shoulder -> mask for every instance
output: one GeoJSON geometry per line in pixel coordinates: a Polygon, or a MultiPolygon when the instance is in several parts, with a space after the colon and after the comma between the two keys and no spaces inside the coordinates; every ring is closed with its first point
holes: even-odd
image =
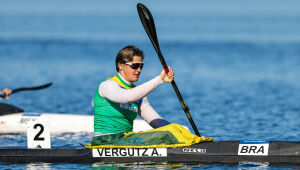
{"type": "Polygon", "coordinates": [[[102,81],[99,86],[99,90],[105,88],[118,87],[119,86],[118,83],[112,80],[104,80],[106,81],[102,81]]]}
{"type": "Polygon", "coordinates": [[[106,80],[102,82],[101,82],[98,88],[98,91],[99,95],[103,97],[106,96],[106,95],[111,93],[116,90],[116,88],[120,87],[119,86],[117,82],[110,80],[106,80]]]}
{"type": "Polygon", "coordinates": [[[122,89],[120,85],[115,81],[111,80],[106,80],[102,82],[101,82],[98,88],[98,90],[100,94],[103,93],[101,94],[108,92],[117,91],[121,89],[122,89]]]}

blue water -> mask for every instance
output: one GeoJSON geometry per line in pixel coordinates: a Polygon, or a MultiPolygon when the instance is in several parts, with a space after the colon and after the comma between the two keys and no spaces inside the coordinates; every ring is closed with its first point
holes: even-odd
{"type": "MultiPolygon", "coordinates": [[[[0,0],[0,88],[14,88],[44,84],[48,82],[54,83],[51,87],[44,90],[19,93],[11,96],[9,100],[1,101],[20,107],[29,112],[47,112],[85,114],[92,115],[90,103],[99,82],[115,74],[114,59],[119,49],[129,44],[136,45],[145,51],[146,55],[144,68],[138,84],[142,83],[159,74],[161,70],[161,66],[153,48],[139,20],[136,9],[136,2],[142,2],[150,9],[154,17],[161,48],[167,62],[175,71],[175,80],[198,128],[202,135],[214,137],[216,141],[229,140],[263,140],[300,141],[300,67],[300,2],[293,0],[255,0],[241,1],[237,0],[183,1],[176,0],[154,1],[121,1],[106,2],[95,0],[82,1],[78,0],[26,1],[18,1],[0,0]]],[[[131,164],[17,164],[10,165],[0,164],[1,169],[113,169],[265,169],[276,169],[281,167],[269,167],[265,165],[180,165],[158,164],[153,165],[131,164]]],[[[170,84],[163,84],[149,95],[150,104],[167,120],[185,125],[191,128],[170,84]]],[[[82,147],[78,143],[88,143],[93,134],[62,134],[52,136],[52,148],[82,147]]],[[[26,136],[21,134],[0,135],[0,147],[26,147],[26,136]]]]}

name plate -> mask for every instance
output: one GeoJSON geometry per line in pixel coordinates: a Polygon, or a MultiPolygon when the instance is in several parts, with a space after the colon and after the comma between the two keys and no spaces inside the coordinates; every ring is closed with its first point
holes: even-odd
{"type": "Polygon", "coordinates": [[[92,149],[93,157],[166,157],[167,155],[167,148],[103,148],[99,149],[92,149]]]}

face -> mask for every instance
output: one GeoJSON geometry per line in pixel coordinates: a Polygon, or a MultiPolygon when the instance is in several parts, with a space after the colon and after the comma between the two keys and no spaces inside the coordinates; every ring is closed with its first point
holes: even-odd
{"type": "MultiPolygon", "coordinates": [[[[136,69],[131,68],[130,65],[125,64],[121,63],[118,63],[119,69],[119,74],[127,81],[131,83],[138,81],[141,71],[142,70],[141,67],[140,67],[136,69]]],[[[141,63],[143,62],[142,57],[138,56],[134,56],[133,59],[134,60],[126,63],[141,63]]]]}

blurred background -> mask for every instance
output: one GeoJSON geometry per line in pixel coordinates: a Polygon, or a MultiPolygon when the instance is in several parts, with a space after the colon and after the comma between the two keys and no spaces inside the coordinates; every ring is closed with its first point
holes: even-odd
{"type": "MultiPolygon", "coordinates": [[[[237,0],[183,1],[176,0],[154,1],[140,1],[58,0],[44,1],[0,0],[0,89],[8,87],[12,89],[25,86],[33,86],[53,82],[51,87],[43,90],[27,92],[12,95],[9,100],[0,101],[20,107],[29,112],[71,113],[92,115],[91,100],[100,82],[116,74],[114,60],[118,51],[125,46],[131,44],[143,49],[146,54],[145,65],[138,85],[158,75],[162,68],[154,50],[139,20],[136,8],[138,2],[145,4],[150,10],[154,18],[161,49],[166,61],[175,71],[175,80],[188,106],[201,134],[214,137],[218,140],[262,139],[267,140],[286,140],[299,141],[300,81],[300,2],[295,0],[261,0],[241,1],[237,0]]],[[[149,95],[150,104],[167,120],[191,127],[170,84],[164,84],[149,95]]]]}
{"type": "MultiPolygon", "coordinates": [[[[199,130],[202,135],[214,137],[216,141],[223,140],[277,140],[300,141],[300,102],[300,1],[294,0],[212,0],[208,1],[202,0],[127,1],[121,0],[108,1],[90,0],[54,0],[48,1],[26,0],[0,0],[0,89],[7,87],[12,89],[20,87],[33,86],[53,82],[52,86],[43,90],[22,92],[11,96],[9,100],[1,100],[0,102],[12,104],[30,112],[70,113],[92,115],[91,101],[100,82],[116,74],[114,60],[118,51],[126,45],[135,45],[144,50],[146,55],[144,68],[138,85],[158,75],[162,68],[154,50],[139,20],[136,8],[138,2],[145,4],[153,14],[161,49],[166,61],[175,71],[175,80],[199,130]]],[[[185,115],[170,84],[163,84],[149,95],[150,104],[168,121],[185,125],[191,128],[185,115]]],[[[52,148],[80,147],[78,143],[89,143],[93,134],[64,134],[60,135],[52,135],[52,148]]],[[[0,147],[26,147],[26,135],[21,134],[0,135],[0,147]]],[[[27,166],[27,169],[42,168],[67,168],[86,169],[91,165],[76,165],[56,164],[50,165],[34,164],[27,166]]],[[[229,168],[223,165],[215,165],[205,168],[229,168]]],[[[115,169],[122,167],[131,167],[131,165],[111,165],[115,169]]],[[[0,164],[0,168],[11,168],[10,166],[0,164]]],[[[15,168],[23,168],[23,165],[14,165],[15,168]]],[[[188,165],[181,168],[194,168],[188,165]]],[[[244,168],[239,165],[232,168],[244,168]]]]}

